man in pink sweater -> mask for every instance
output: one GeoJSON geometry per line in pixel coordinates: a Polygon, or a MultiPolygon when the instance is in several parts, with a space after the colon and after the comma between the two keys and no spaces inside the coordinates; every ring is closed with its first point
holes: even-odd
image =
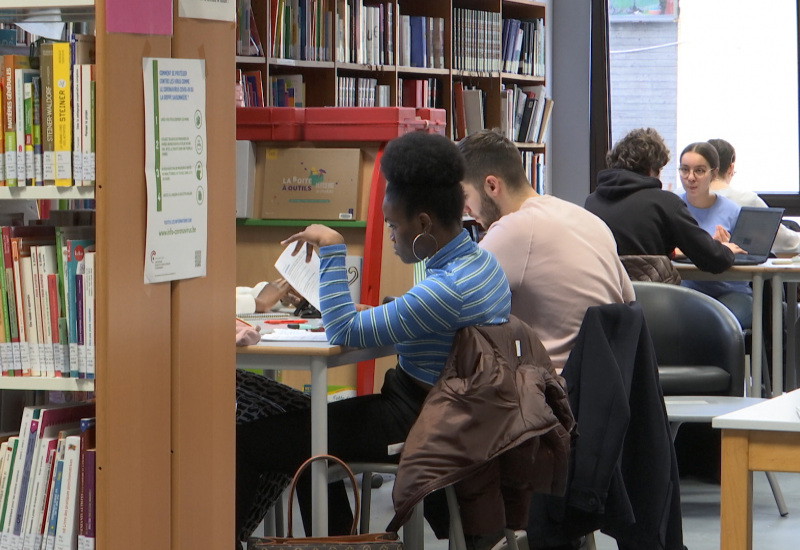
{"type": "Polygon", "coordinates": [[[512,294],[512,313],[533,326],[557,369],[562,369],[573,346],[587,308],[591,306],[634,301],[634,293],[630,280],[617,255],[616,243],[610,230],[601,219],[581,207],[549,195],[538,195],[527,180],[518,151],[514,144],[495,131],[486,130],[469,135],[458,144],[465,157],[467,169],[462,184],[466,199],[466,212],[488,230],[478,246],[491,252],[498,260],[508,279],[512,294]]]}

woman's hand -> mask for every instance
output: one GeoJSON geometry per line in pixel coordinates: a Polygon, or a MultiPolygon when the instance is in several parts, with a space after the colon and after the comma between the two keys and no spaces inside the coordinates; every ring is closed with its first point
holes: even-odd
{"type": "Polygon", "coordinates": [[[746,251],[734,243],[730,243],[730,234],[725,228],[720,225],[715,225],[715,232],[713,238],[727,247],[735,254],[746,254],[746,251]]]}
{"type": "Polygon", "coordinates": [[[720,225],[715,225],[715,232],[712,238],[724,244],[729,242],[730,238],[730,234],[724,227],[720,225]]]}
{"type": "Polygon", "coordinates": [[[282,278],[280,278],[267,284],[255,298],[257,312],[267,312],[278,303],[279,300],[282,301],[288,297],[290,292],[294,289],[282,278]]]}
{"type": "Polygon", "coordinates": [[[281,244],[285,246],[292,243],[296,243],[295,249],[292,254],[295,255],[299,252],[304,244],[306,245],[306,262],[310,261],[314,247],[318,248],[331,245],[340,244],[344,244],[344,239],[342,235],[333,229],[320,224],[312,224],[302,231],[297,233],[282,241],[281,244]]]}

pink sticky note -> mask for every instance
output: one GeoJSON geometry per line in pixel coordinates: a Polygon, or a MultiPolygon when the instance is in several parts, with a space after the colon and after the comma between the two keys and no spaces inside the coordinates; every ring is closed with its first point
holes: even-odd
{"type": "Polygon", "coordinates": [[[172,35],[172,21],[173,11],[172,0],[106,0],[106,27],[108,32],[113,32],[158,35],[172,35]]]}

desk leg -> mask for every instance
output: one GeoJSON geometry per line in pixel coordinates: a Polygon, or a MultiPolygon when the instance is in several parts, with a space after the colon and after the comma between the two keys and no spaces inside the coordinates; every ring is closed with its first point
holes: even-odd
{"type": "Polygon", "coordinates": [[[753,276],[753,301],[752,324],[751,369],[752,385],[749,389],[748,396],[755,397],[761,397],[763,330],[763,288],[764,282],[763,275],[756,273],[753,276]]]}
{"type": "Polygon", "coordinates": [[[752,505],[753,475],[749,468],[749,432],[745,430],[728,430],[722,429],[721,465],[720,548],[727,550],[752,550],[752,505]]]}
{"type": "Polygon", "coordinates": [[[772,387],[772,396],[781,395],[783,390],[783,277],[776,273],[772,279],[772,387]]]}
{"type": "MultiPolygon", "coordinates": [[[[311,451],[312,455],[327,454],[327,366],[324,358],[315,357],[311,358],[311,451]]],[[[315,537],[328,536],[328,495],[327,464],[321,460],[311,464],[313,509],[312,516],[312,532],[315,537]]]]}
{"type": "Polygon", "coordinates": [[[786,377],[785,386],[787,391],[793,390],[798,388],[798,381],[796,359],[796,348],[795,331],[797,319],[797,297],[798,287],[797,282],[787,282],[786,310],[784,325],[786,336],[786,377]]]}

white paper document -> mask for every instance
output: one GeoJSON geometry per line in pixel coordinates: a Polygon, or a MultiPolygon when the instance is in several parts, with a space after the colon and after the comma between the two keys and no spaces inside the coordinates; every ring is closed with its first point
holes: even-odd
{"type": "Polygon", "coordinates": [[[275,264],[276,269],[287,282],[304,298],[319,311],[320,307],[319,294],[319,283],[320,261],[316,251],[313,252],[310,262],[306,262],[306,252],[304,246],[295,256],[291,255],[295,248],[296,244],[291,242],[285,249],[275,264]]]}
{"type": "Polygon", "coordinates": [[[263,341],[306,341],[327,342],[327,338],[325,332],[314,332],[302,329],[275,329],[269,333],[262,334],[261,339],[263,341]]]}
{"type": "Polygon", "coordinates": [[[206,93],[205,66],[204,59],[142,58],[143,69],[145,117],[145,172],[147,188],[147,220],[144,265],[144,283],[154,283],[205,276],[208,226],[207,179],[206,93]]]}

